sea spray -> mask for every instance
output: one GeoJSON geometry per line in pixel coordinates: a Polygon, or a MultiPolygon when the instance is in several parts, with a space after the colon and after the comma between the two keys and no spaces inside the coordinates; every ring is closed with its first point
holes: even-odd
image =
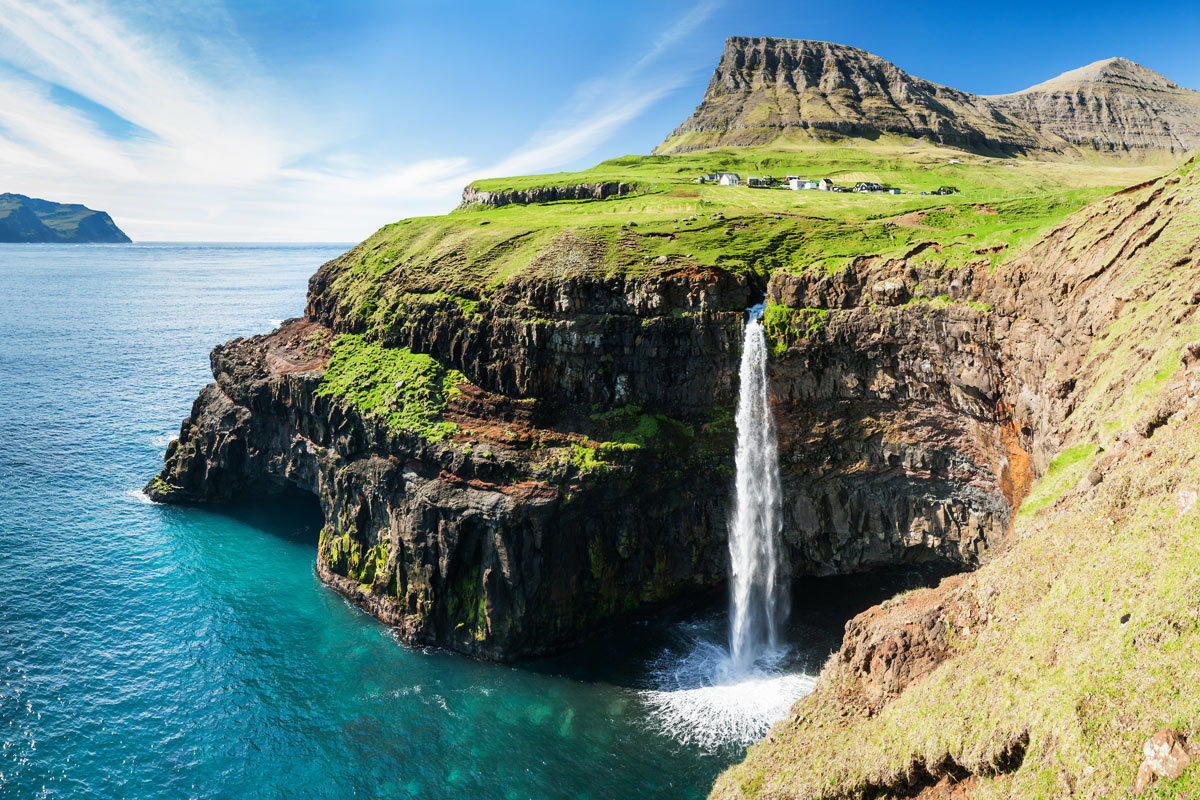
{"type": "Polygon", "coordinates": [[[816,678],[798,669],[786,670],[784,664],[758,665],[749,672],[738,671],[733,665],[725,645],[724,628],[716,618],[681,626],[678,632],[681,642],[650,662],[649,671],[654,689],[641,692],[642,701],[651,709],[655,729],[683,743],[712,752],[743,748],[760,740],[773,724],[784,718],[796,700],[812,691],[816,678]]]}
{"type": "Polygon", "coordinates": [[[747,673],[757,660],[779,650],[778,631],[788,609],[785,583],[781,578],[780,516],[781,494],[775,425],[768,401],[767,374],[767,340],[761,319],[762,307],[756,305],[746,326],[740,365],[740,388],[736,419],[737,436],[735,509],[729,528],[729,548],[731,560],[730,653],[734,668],[747,673]]]}

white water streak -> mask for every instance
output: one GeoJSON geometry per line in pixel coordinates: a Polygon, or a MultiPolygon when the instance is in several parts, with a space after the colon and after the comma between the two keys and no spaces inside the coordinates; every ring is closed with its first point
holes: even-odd
{"type": "Polygon", "coordinates": [[[693,640],[683,657],[667,652],[651,666],[654,690],[641,692],[642,699],[654,712],[655,723],[665,734],[712,751],[733,744],[745,746],[759,740],[775,722],[783,718],[796,700],[813,690],[815,677],[787,670],[791,654],[778,635],[788,611],[787,588],[781,548],[781,491],[775,426],[768,401],[767,343],[759,306],[752,310],[745,334],[740,370],[740,390],[737,414],[736,488],[735,511],[730,521],[731,591],[729,650],[702,634],[693,640]]]}
{"type": "Polygon", "coordinates": [[[740,390],[736,421],[737,430],[735,510],[729,532],[731,567],[730,650],[734,667],[748,673],[757,659],[779,650],[778,631],[788,611],[786,588],[781,578],[781,549],[778,542],[781,525],[781,493],[775,425],[768,401],[767,378],[767,341],[761,320],[754,318],[746,326],[740,369],[740,390]]]}

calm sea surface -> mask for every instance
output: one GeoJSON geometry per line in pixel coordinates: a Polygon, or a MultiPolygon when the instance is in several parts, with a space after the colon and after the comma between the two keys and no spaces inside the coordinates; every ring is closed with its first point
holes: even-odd
{"type": "MultiPolygon", "coordinates": [[[[400,645],[389,630],[321,585],[313,571],[320,514],[315,504],[255,504],[222,510],[149,505],[138,491],[160,467],[162,452],[209,375],[208,350],[229,338],[268,331],[282,319],[302,313],[307,278],[343,246],[148,245],[0,246],[0,797],[203,798],[667,798],[703,796],[718,771],[742,755],[738,744],[705,750],[667,736],[641,691],[652,687],[651,664],[691,646],[697,637],[724,637],[719,608],[640,624],[562,658],[503,667],[400,645]]],[[[803,643],[811,671],[835,645],[848,609],[798,614],[807,623],[791,631],[803,643]]]]}

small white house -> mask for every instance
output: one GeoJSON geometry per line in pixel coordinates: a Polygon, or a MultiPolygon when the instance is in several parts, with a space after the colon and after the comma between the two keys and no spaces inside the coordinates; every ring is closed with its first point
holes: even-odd
{"type": "Polygon", "coordinates": [[[795,190],[819,190],[819,185],[818,181],[796,178],[789,178],[788,183],[790,189],[795,190]]]}
{"type": "Polygon", "coordinates": [[[834,184],[830,178],[824,178],[819,181],[818,186],[819,191],[833,191],[834,184]]]}
{"type": "Polygon", "coordinates": [[[719,184],[725,186],[738,186],[740,182],[740,179],[738,175],[734,173],[717,173],[719,184]]]}

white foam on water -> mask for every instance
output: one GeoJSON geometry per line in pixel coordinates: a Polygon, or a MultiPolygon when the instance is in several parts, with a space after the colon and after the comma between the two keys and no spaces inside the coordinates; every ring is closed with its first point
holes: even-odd
{"type": "Polygon", "coordinates": [[[143,489],[131,489],[124,492],[125,496],[142,504],[152,505],[156,503],[145,493],[143,489]]]}
{"type": "Polygon", "coordinates": [[[784,718],[794,702],[812,691],[817,678],[787,668],[789,650],[767,652],[748,669],[737,668],[727,649],[712,642],[697,640],[685,655],[665,654],[650,665],[650,673],[654,688],[640,692],[641,700],[651,709],[653,723],[661,732],[683,743],[714,751],[732,745],[746,746],[760,740],[773,724],[784,718]]]}
{"type": "Polygon", "coordinates": [[[156,449],[163,449],[172,441],[176,438],[178,434],[174,432],[151,436],[150,444],[156,449]]]}

